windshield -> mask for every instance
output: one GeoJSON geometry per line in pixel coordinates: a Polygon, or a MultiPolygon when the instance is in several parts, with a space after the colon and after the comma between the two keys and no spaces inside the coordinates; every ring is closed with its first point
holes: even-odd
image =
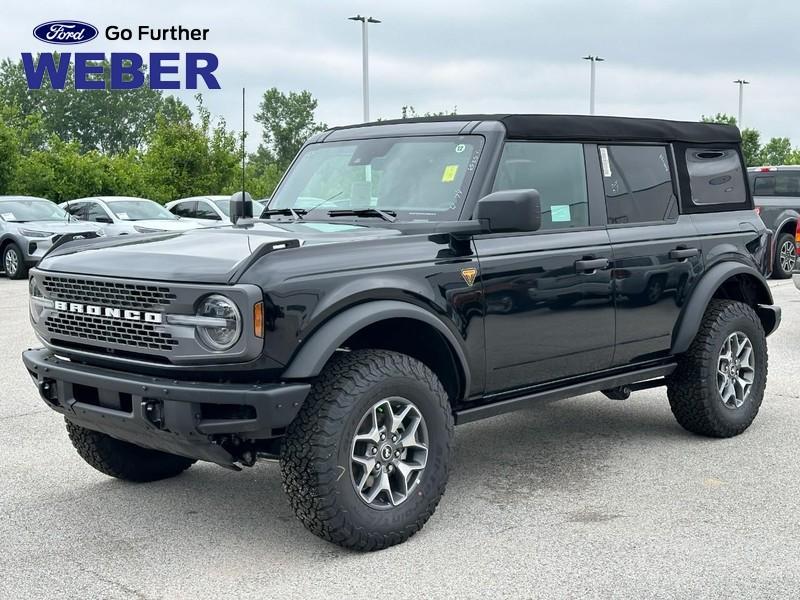
{"type": "MultiPolygon", "coordinates": [[[[230,199],[222,199],[220,200],[212,200],[213,203],[223,212],[225,216],[230,217],[230,199]]],[[[264,205],[260,202],[256,201],[252,201],[252,205],[253,209],[252,211],[254,216],[259,216],[264,209],[264,205]]]]}
{"type": "Polygon", "coordinates": [[[160,220],[175,220],[178,218],[162,206],[153,201],[144,199],[138,200],[128,200],[107,202],[108,206],[111,210],[120,220],[131,221],[159,219],[160,220]]]}
{"type": "Polygon", "coordinates": [[[451,220],[457,218],[463,200],[468,190],[484,143],[481,136],[436,136],[425,137],[382,138],[352,141],[312,144],[306,147],[293,165],[268,205],[270,209],[320,210],[321,215],[333,210],[350,210],[377,209],[394,212],[401,220],[451,220]]]}
{"type": "Polygon", "coordinates": [[[0,216],[4,220],[10,222],[43,221],[68,221],[71,219],[64,210],[51,202],[46,200],[39,200],[19,199],[0,202],[0,216]]]}

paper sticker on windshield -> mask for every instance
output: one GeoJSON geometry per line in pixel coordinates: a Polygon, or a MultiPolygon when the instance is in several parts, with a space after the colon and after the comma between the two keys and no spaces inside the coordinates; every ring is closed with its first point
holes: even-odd
{"type": "Polygon", "coordinates": [[[571,214],[569,205],[551,205],[551,221],[555,223],[556,222],[567,222],[571,221],[571,214]]]}
{"type": "Polygon", "coordinates": [[[4,219],[9,221],[14,220],[15,220],[15,216],[14,213],[2,213],[3,220],[4,219]]]}
{"type": "Polygon", "coordinates": [[[612,174],[609,157],[607,148],[601,146],[600,151],[600,155],[602,167],[603,175],[605,177],[611,177],[612,174]]]}
{"type": "Polygon", "coordinates": [[[463,153],[466,148],[465,144],[458,144],[455,148],[455,152],[458,153],[463,153]]]}
{"type": "Polygon", "coordinates": [[[125,212],[119,212],[121,213],[117,213],[118,218],[122,220],[128,220],[130,219],[129,215],[125,212]]]}
{"type": "Polygon", "coordinates": [[[447,165],[444,170],[441,181],[445,183],[452,182],[455,180],[456,175],[458,171],[458,165],[447,165]]]}

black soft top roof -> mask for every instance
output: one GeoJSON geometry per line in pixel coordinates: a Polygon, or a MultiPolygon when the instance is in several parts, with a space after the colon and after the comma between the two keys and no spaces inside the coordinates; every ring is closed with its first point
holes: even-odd
{"type": "Polygon", "coordinates": [[[355,128],[418,123],[463,122],[465,126],[471,122],[498,121],[505,125],[508,139],[604,141],[669,142],[706,143],[726,143],[735,144],[741,141],[739,129],[735,126],[713,123],[689,122],[642,118],[575,115],[520,114],[480,114],[476,115],[458,115],[435,117],[424,117],[384,121],[334,128],[336,131],[355,128]]]}

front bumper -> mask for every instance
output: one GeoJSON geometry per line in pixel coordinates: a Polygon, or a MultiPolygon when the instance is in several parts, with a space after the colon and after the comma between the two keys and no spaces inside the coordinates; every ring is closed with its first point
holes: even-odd
{"type": "Polygon", "coordinates": [[[140,375],[77,363],[59,358],[46,348],[23,351],[23,361],[47,405],[76,424],[137,445],[235,468],[239,459],[237,448],[248,440],[278,438],[295,417],[310,391],[310,383],[235,384],[182,381],[140,375]]]}

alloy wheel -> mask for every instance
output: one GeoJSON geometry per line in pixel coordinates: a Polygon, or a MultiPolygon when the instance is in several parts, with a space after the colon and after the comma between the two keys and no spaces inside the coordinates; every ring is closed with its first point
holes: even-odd
{"type": "Polygon", "coordinates": [[[378,509],[392,508],[406,501],[420,482],[427,462],[429,439],[424,418],[419,410],[410,400],[400,397],[389,397],[379,401],[369,408],[360,421],[351,444],[351,478],[355,491],[366,504],[378,509]]]}
{"type": "Polygon", "coordinates": [[[788,240],[781,246],[779,256],[780,265],[784,272],[789,273],[793,272],[796,264],[797,258],[796,250],[794,242],[790,240],[788,240]]]}
{"type": "Polygon", "coordinates": [[[9,248],[5,253],[4,262],[4,268],[7,276],[11,277],[16,274],[19,267],[19,258],[16,252],[13,248],[9,248]]]}
{"type": "Polygon", "coordinates": [[[726,338],[719,353],[717,373],[717,385],[721,400],[728,409],[736,409],[740,407],[748,400],[755,376],[755,355],[752,343],[746,334],[739,332],[735,332],[726,338]]]}

